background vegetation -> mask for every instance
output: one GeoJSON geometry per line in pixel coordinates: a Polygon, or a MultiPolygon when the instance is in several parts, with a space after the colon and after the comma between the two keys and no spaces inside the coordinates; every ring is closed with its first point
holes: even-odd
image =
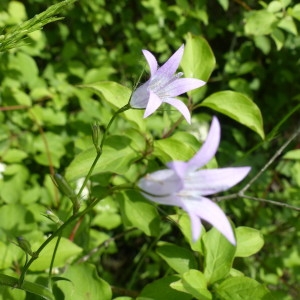
{"type": "MultiPolygon", "coordinates": [[[[249,97],[260,108],[264,123],[265,139],[246,127],[240,126],[227,116],[202,105],[194,110],[192,128],[182,122],[178,129],[199,135],[199,128],[204,128],[212,115],[218,115],[222,125],[222,142],[216,158],[220,166],[235,164],[252,166],[252,176],[259,172],[282,145],[299,129],[300,83],[300,4],[290,0],[271,1],[185,0],[169,1],[157,0],[127,1],[81,0],[62,7],[56,15],[64,19],[49,19],[41,30],[38,25],[22,36],[13,35],[12,29],[45,10],[58,1],[42,0],[30,0],[16,1],[2,0],[0,4],[1,52],[0,77],[0,254],[0,267],[3,274],[18,277],[25,262],[24,252],[15,245],[16,237],[26,237],[34,251],[58,225],[43,216],[50,209],[59,219],[64,220],[70,212],[73,203],[55,187],[51,178],[55,173],[66,174],[73,188],[81,187],[77,180],[85,171],[80,171],[77,179],[68,168],[77,155],[93,146],[91,124],[98,122],[101,129],[105,128],[115,108],[102,99],[107,96],[79,86],[104,81],[114,81],[133,90],[145,65],[141,50],[146,49],[153,52],[162,64],[190,36],[201,36],[209,43],[216,60],[216,65],[205,88],[193,96],[197,104],[213,93],[228,90],[239,92],[249,97]],[[14,43],[5,44],[6,38],[14,43]]],[[[81,286],[84,274],[94,279],[102,294],[108,285],[113,286],[113,297],[124,296],[135,298],[149,283],[175,273],[158,249],[162,241],[189,248],[189,244],[180,231],[166,216],[175,212],[173,208],[161,207],[162,213],[154,215],[162,220],[158,229],[144,229],[127,215],[132,208],[126,207],[124,197],[138,197],[130,194],[106,197],[84,218],[77,219],[64,231],[54,268],[56,273],[81,286]],[[68,262],[73,267],[65,269],[68,262]]],[[[247,276],[268,287],[271,292],[267,299],[298,299],[300,295],[300,250],[299,233],[300,181],[300,143],[299,136],[291,142],[257,181],[251,185],[250,192],[253,197],[273,200],[293,207],[278,206],[266,201],[241,198],[219,202],[236,226],[246,226],[259,230],[264,240],[264,247],[254,255],[235,259],[233,267],[247,276]]],[[[159,113],[147,120],[148,131],[144,138],[132,128],[132,123],[120,118],[111,128],[111,145],[122,142],[117,136],[127,135],[134,141],[140,152],[137,162],[146,158],[148,170],[156,169],[169,159],[167,152],[153,152],[149,147],[150,133],[156,140],[174,133],[168,131],[177,115],[170,122],[159,113]]],[[[138,173],[135,169],[123,176],[106,170],[93,175],[85,201],[102,197],[109,186],[138,179],[138,173]]],[[[45,285],[54,244],[50,244],[46,254],[37,260],[29,270],[25,280],[45,285]]],[[[0,299],[41,299],[37,296],[0,285],[0,299]]],[[[69,299],[72,287],[68,281],[57,280],[52,291],[57,299],[69,299]]],[[[152,205],[141,202],[148,210],[155,209],[152,205]]],[[[155,296],[151,297],[144,291],[146,299],[160,299],[155,296]]],[[[192,141],[194,151],[200,143],[192,141]]],[[[86,299],[77,291],[78,299],[86,299]]],[[[212,299],[228,299],[219,295],[212,299]]],[[[123,168],[128,168],[128,162],[124,162],[123,168]]],[[[148,79],[146,73],[141,81],[148,79]]]]}

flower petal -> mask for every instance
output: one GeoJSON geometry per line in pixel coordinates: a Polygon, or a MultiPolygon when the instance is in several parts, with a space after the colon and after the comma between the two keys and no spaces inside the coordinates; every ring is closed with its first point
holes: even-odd
{"type": "Polygon", "coordinates": [[[201,148],[189,162],[188,160],[189,170],[193,171],[203,166],[211,160],[214,156],[218,148],[220,140],[221,129],[220,128],[220,124],[217,118],[213,117],[210,129],[207,137],[205,142],[204,143],[201,148]]]}
{"type": "Polygon", "coordinates": [[[194,194],[201,196],[209,195],[224,191],[230,188],[238,183],[244,179],[250,171],[252,169],[249,167],[235,167],[231,168],[225,168],[213,169],[201,170],[196,172],[192,172],[186,175],[184,180],[185,190],[189,191],[194,194]]]}
{"type": "Polygon", "coordinates": [[[157,61],[153,54],[147,50],[142,50],[143,53],[148,63],[150,69],[151,75],[152,76],[156,73],[158,65],[157,61]]]}
{"type": "Polygon", "coordinates": [[[197,241],[201,234],[202,224],[201,225],[201,220],[198,216],[198,215],[190,211],[188,211],[189,217],[190,217],[192,233],[192,239],[194,242],[197,241]]]}
{"type": "Polygon", "coordinates": [[[189,124],[191,123],[191,117],[190,112],[186,105],[181,101],[175,98],[165,98],[164,101],[165,102],[171,105],[177,109],[184,117],[189,124]]]}
{"type": "Polygon", "coordinates": [[[162,204],[169,205],[182,206],[182,201],[174,194],[178,191],[183,187],[182,181],[173,170],[161,170],[153,173],[149,174],[144,177],[139,181],[138,186],[144,191],[148,193],[142,193],[146,198],[154,202],[162,204]]]}
{"type": "MultiPolygon", "coordinates": [[[[188,199],[184,202],[186,210],[190,215],[194,214],[206,221],[216,228],[222,234],[228,239],[228,241],[234,245],[236,244],[234,234],[231,226],[226,216],[219,206],[207,198],[202,197],[198,200],[194,200],[188,199]]],[[[197,226],[195,230],[197,233],[197,226]]]]}
{"type": "Polygon", "coordinates": [[[206,84],[207,83],[203,81],[198,79],[190,78],[181,78],[175,80],[169,84],[164,88],[164,92],[170,97],[175,97],[182,94],[194,89],[198,88],[206,84]]]}
{"type": "Polygon", "coordinates": [[[146,107],[146,109],[144,113],[144,118],[148,117],[150,115],[157,110],[162,103],[162,101],[156,94],[151,91],[149,93],[150,95],[148,103],[146,107]]]}
{"type": "Polygon", "coordinates": [[[131,107],[136,108],[146,108],[149,101],[150,94],[149,93],[148,89],[149,85],[149,81],[147,81],[136,89],[133,93],[131,97],[130,102],[131,107]]]}
{"type": "Polygon", "coordinates": [[[167,166],[171,169],[172,169],[183,181],[186,174],[187,168],[188,166],[186,162],[180,161],[174,161],[167,163],[167,166]]]}
{"type": "Polygon", "coordinates": [[[171,77],[173,76],[178,68],[183,55],[184,49],[184,45],[183,45],[168,59],[169,60],[157,70],[156,75],[156,76],[171,77]]]}

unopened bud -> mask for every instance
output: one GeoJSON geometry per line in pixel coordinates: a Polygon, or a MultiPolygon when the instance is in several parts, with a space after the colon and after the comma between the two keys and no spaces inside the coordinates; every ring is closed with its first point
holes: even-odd
{"type": "Polygon", "coordinates": [[[75,193],[63,176],[57,173],[55,173],[53,178],[54,182],[62,194],[63,194],[69,198],[77,197],[75,193]]]}
{"type": "Polygon", "coordinates": [[[78,211],[80,207],[80,203],[76,194],[64,177],[57,173],[55,173],[53,179],[54,182],[60,191],[60,192],[66,196],[72,201],[73,205],[73,210],[74,214],[78,211]]]}
{"type": "Polygon", "coordinates": [[[93,143],[95,147],[97,152],[100,151],[100,134],[101,134],[99,125],[96,123],[92,125],[92,137],[93,143]]]}
{"type": "Polygon", "coordinates": [[[59,217],[54,214],[51,210],[46,210],[46,214],[42,214],[46,217],[55,223],[60,225],[64,223],[59,219],[59,217]]]}
{"type": "Polygon", "coordinates": [[[33,252],[32,252],[30,243],[25,239],[22,237],[17,237],[16,239],[18,244],[17,244],[23,251],[31,256],[33,255],[33,252]]]}

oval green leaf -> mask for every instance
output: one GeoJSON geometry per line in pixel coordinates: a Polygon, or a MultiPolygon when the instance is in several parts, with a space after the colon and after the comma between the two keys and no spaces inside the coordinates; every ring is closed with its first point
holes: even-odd
{"type": "Polygon", "coordinates": [[[235,230],[237,242],[237,247],[235,255],[235,257],[247,257],[252,255],[256,253],[263,247],[264,243],[264,241],[262,235],[259,230],[253,229],[255,228],[243,227],[239,227],[235,229],[235,230]]]}
{"type": "MultiPolygon", "coordinates": [[[[110,104],[114,108],[118,109],[126,105],[130,98],[132,92],[130,89],[115,82],[107,81],[97,82],[92,84],[80,85],[79,87],[83,88],[87,88],[91,90],[101,97],[100,98],[110,104]]],[[[145,129],[145,123],[143,119],[143,111],[134,109],[130,109],[132,110],[125,111],[123,114],[126,119],[131,121],[137,125],[141,129],[145,129]]]]}
{"type": "Polygon", "coordinates": [[[207,289],[207,282],[205,277],[203,273],[197,270],[195,270],[191,269],[182,275],[182,279],[171,284],[170,286],[175,289],[179,291],[185,292],[194,296],[195,299],[204,300],[211,300],[212,296],[211,292],[207,289]]]}
{"type": "Polygon", "coordinates": [[[203,38],[199,36],[193,36],[190,32],[187,36],[185,48],[183,57],[181,61],[181,66],[184,72],[184,76],[187,78],[195,78],[200,79],[206,81],[208,80],[215,66],[216,61],[213,53],[207,41],[203,38]]]}
{"type": "Polygon", "coordinates": [[[242,277],[232,277],[225,280],[216,287],[216,292],[220,299],[227,300],[254,300],[273,299],[270,297],[268,297],[269,292],[267,288],[263,285],[253,279],[244,276],[242,277]]]}
{"type": "Polygon", "coordinates": [[[214,110],[226,115],[249,128],[258,134],[259,134],[262,139],[264,139],[264,135],[262,115],[257,105],[250,99],[246,96],[240,93],[232,91],[223,91],[212,94],[208,97],[202,102],[200,106],[208,107],[214,110]]]}
{"type": "Polygon", "coordinates": [[[203,235],[204,251],[204,263],[205,267],[204,270],[204,274],[208,282],[212,284],[218,281],[227,277],[231,269],[234,257],[235,251],[235,247],[217,230],[213,227],[212,229],[207,232],[203,235]]]}
{"type": "MultiPolygon", "coordinates": [[[[98,299],[105,300],[112,300],[112,293],[110,285],[105,281],[99,277],[95,266],[86,263],[82,264],[73,265],[69,266],[67,270],[63,275],[66,278],[72,282],[64,281],[59,281],[55,283],[64,295],[63,299],[70,300],[98,299]]],[[[62,295],[58,293],[56,299],[61,299],[62,295]]]]}
{"type": "Polygon", "coordinates": [[[168,265],[178,273],[181,274],[186,272],[191,269],[197,269],[197,263],[195,257],[191,251],[185,248],[183,248],[173,244],[165,242],[160,242],[156,251],[160,257],[166,261],[168,265]]]}
{"type": "MultiPolygon", "coordinates": [[[[97,174],[106,172],[110,172],[120,174],[124,174],[128,169],[130,165],[134,160],[139,158],[140,155],[138,151],[136,143],[127,137],[125,136],[111,136],[106,139],[103,149],[103,153],[99,160],[94,169],[93,174],[97,174]]],[[[94,160],[96,156],[96,152],[94,146],[82,152],[77,156],[75,158],[67,169],[65,176],[68,181],[76,180],[87,175],[94,160]]]]}
{"type": "MultiPolygon", "coordinates": [[[[59,267],[63,266],[67,263],[71,262],[82,252],[82,248],[81,248],[72,242],[68,239],[62,237],[60,241],[54,262],[53,267],[59,267]]],[[[54,251],[57,239],[58,238],[54,238],[40,254],[38,258],[34,261],[30,267],[30,271],[43,271],[49,268],[54,251]]],[[[36,247],[32,246],[33,250],[36,247]]]]}
{"type": "Polygon", "coordinates": [[[124,224],[126,224],[129,226],[133,226],[139,229],[149,236],[158,236],[160,233],[160,218],[158,213],[155,207],[141,196],[140,194],[134,191],[128,191],[121,194],[118,194],[117,197],[121,212],[124,224]]]}

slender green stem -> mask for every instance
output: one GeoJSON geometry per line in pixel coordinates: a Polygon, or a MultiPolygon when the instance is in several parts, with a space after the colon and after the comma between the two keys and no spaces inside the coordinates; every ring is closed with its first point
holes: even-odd
{"type": "Polygon", "coordinates": [[[58,248],[62,235],[62,231],[61,231],[58,236],[58,238],[56,242],[55,246],[51,260],[49,269],[48,282],[48,287],[51,288],[51,281],[52,273],[54,262],[58,248]]]}
{"type": "MultiPolygon", "coordinates": [[[[92,202],[88,207],[87,207],[82,211],[78,213],[75,215],[73,215],[55,231],[45,240],[34,254],[24,267],[20,276],[19,283],[20,288],[25,278],[25,275],[31,264],[37,259],[39,255],[46,246],[57,236],[61,235],[64,229],[68,226],[74,221],[78,218],[79,218],[85,215],[92,210],[93,207],[97,204],[100,199],[97,201],[92,202]]],[[[111,193],[111,192],[107,194],[107,195],[111,193]]]]}
{"type": "MultiPolygon", "coordinates": [[[[28,262],[28,255],[26,251],[25,254],[25,262],[24,266],[26,266],[28,262]]],[[[21,286],[22,282],[21,283],[21,278],[20,276],[19,282],[19,286],[21,286]]],[[[26,272],[25,270],[24,277],[26,273],[26,272]]],[[[22,272],[23,274],[23,271],[22,272]]]]}
{"type": "Polygon", "coordinates": [[[91,176],[97,163],[100,158],[102,154],[102,149],[106,138],[108,133],[108,131],[116,117],[121,113],[131,108],[130,104],[128,103],[117,111],[114,114],[110,120],[103,134],[101,142],[99,147],[97,150],[97,154],[85,179],[77,195],[77,198],[79,198],[82,192],[91,176]]]}
{"type": "MultiPolygon", "coordinates": [[[[51,272],[53,265],[55,254],[57,250],[63,230],[76,219],[81,217],[88,213],[98,202],[101,199],[97,199],[99,200],[93,202],[81,212],[74,214],[63,224],[44,241],[28,262],[26,261],[25,265],[20,276],[19,283],[20,288],[24,281],[25,275],[30,266],[36,258],[37,259],[42,250],[57,236],[59,237],[57,241],[50,265],[50,271],[51,272]]],[[[114,113],[107,126],[105,129],[99,148],[96,147],[97,151],[97,154],[85,179],[76,197],[79,198],[88,181],[91,176],[94,169],[102,153],[102,149],[106,138],[108,133],[108,131],[116,117],[121,113],[131,108],[130,104],[128,102],[127,104],[114,113]]],[[[113,190],[111,190],[107,193],[109,194],[113,193],[113,190]]],[[[49,272],[49,277],[51,275],[49,272]]]]}
{"type": "MultiPolygon", "coordinates": [[[[88,206],[82,211],[74,215],[73,215],[54,232],[48,237],[38,249],[39,250],[35,251],[31,258],[25,265],[20,276],[19,283],[19,287],[21,287],[23,283],[25,276],[26,273],[33,261],[38,258],[39,255],[46,246],[57,236],[61,236],[64,229],[77,219],[84,216],[91,211],[98,202],[102,199],[112,194],[117,191],[132,189],[136,189],[138,188],[133,185],[123,184],[125,185],[116,186],[110,189],[106,195],[102,198],[90,203],[90,205],[88,206]]],[[[58,242],[57,245],[58,247],[58,242]]]]}

